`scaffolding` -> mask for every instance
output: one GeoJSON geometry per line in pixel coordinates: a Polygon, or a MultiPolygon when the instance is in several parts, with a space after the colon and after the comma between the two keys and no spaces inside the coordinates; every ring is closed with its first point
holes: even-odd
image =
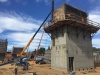
{"type": "Polygon", "coordinates": [[[81,17],[74,14],[75,15],[71,14],[70,15],[69,17],[68,14],[64,16],[66,17],[62,19],[63,18],[60,18],[57,20],[58,19],[54,20],[54,22],[44,28],[46,32],[50,32],[51,30],[57,28],[55,27],[60,27],[62,25],[70,25],[75,27],[79,27],[83,29],[91,31],[93,33],[94,33],[98,31],[100,27],[100,23],[95,22],[91,20],[84,18],[84,19],[81,17]]]}
{"type": "MultiPolygon", "coordinates": [[[[52,33],[52,31],[56,29],[57,30],[61,32],[63,31],[63,28],[65,24],[68,28],[68,26],[72,26],[76,28],[76,35],[78,36],[82,30],[84,30],[91,33],[91,37],[93,37],[95,34],[100,28],[100,23],[98,23],[88,19],[88,14],[84,12],[73,7],[66,4],[63,5],[58,8],[58,9],[53,12],[53,19],[49,21],[52,22],[48,24],[50,25],[45,26],[44,29],[46,33],[52,33]],[[78,33],[77,31],[78,27],[80,29],[81,29],[78,33]]],[[[86,36],[87,32],[86,34],[83,36],[86,36]]],[[[71,31],[70,29],[68,32],[71,31]]]]}

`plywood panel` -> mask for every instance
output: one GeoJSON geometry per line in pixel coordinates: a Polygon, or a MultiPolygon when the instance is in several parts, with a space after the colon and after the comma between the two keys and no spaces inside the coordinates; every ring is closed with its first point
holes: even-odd
{"type": "Polygon", "coordinates": [[[65,14],[64,9],[64,5],[62,5],[62,6],[58,8],[58,9],[54,11],[53,18],[54,22],[56,22],[60,20],[64,20],[65,19],[65,15],[64,12],[65,14]]]}

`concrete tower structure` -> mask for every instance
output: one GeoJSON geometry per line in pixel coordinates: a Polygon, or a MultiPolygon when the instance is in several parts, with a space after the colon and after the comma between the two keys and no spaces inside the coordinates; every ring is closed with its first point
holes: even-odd
{"type": "Polygon", "coordinates": [[[51,64],[52,68],[60,69],[70,71],[72,70],[76,71],[85,70],[93,69],[94,67],[93,57],[92,46],[92,38],[97,31],[99,30],[100,26],[99,26],[100,24],[92,21],[87,18],[88,16],[89,15],[85,12],[71,6],[67,4],[64,4],[61,6],[53,12],[52,17],[51,24],[50,24],[44,28],[45,32],[49,34],[51,34],[52,45],[51,54],[51,64]]]}

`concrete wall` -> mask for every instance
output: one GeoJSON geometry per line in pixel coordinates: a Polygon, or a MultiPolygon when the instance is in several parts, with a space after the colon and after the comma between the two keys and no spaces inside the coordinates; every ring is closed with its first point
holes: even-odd
{"type": "MultiPolygon", "coordinates": [[[[66,70],[67,68],[67,63],[66,58],[67,60],[66,53],[66,29],[62,30],[64,31],[62,36],[62,33],[58,32],[57,33],[56,37],[55,38],[55,46],[52,46],[51,55],[51,64],[52,68],[54,68],[66,70]]],[[[53,38],[55,35],[52,35],[53,38]]]]}
{"type": "MultiPolygon", "coordinates": [[[[67,57],[74,57],[74,70],[80,70],[91,69],[92,68],[93,70],[94,66],[93,59],[92,44],[90,37],[89,38],[90,33],[88,34],[87,35],[84,40],[83,35],[83,31],[82,30],[78,37],[77,39],[76,35],[72,35],[76,33],[76,32],[75,28],[70,27],[68,28],[71,29],[72,28],[72,30],[69,35],[69,37],[67,33],[67,37],[66,35],[67,38],[67,40],[66,38],[67,42],[66,44],[68,52],[67,57]]],[[[85,34],[88,32],[86,31],[84,33],[85,34]]],[[[78,29],[79,32],[81,29],[78,29]]]]}
{"type": "MultiPolygon", "coordinates": [[[[88,34],[86,33],[89,31],[84,31],[84,35],[85,34],[87,34],[88,35],[84,38],[83,39],[83,29],[81,32],[78,37],[77,39],[76,33],[76,29],[73,27],[69,26],[68,29],[72,31],[68,34],[67,31],[67,26],[65,26],[63,30],[63,34],[65,35],[63,35],[59,32],[57,32],[57,36],[55,38],[55,46],[52,46],[51,55],[51,66],[54,68],[63,69],[67,69],[65,70],[69,71],[69,57],[74,57],[73,66],[73,70],[79,70],[77,71],[82,70],[93,69],[94,67],[93,59],[92,44],[90,37],[90,34],[92,33],[88,33],[88,34]]],[[[82,29],[78,29],[78,33],[80,30],[82,29]]],[[[54,36],[53,34],[52,36],[54,36]]]]}
{"type": "Polygon", "coordinates": [[[46,50],[44,56],[46,58],[51,59],[51,50],[46,50]]]}

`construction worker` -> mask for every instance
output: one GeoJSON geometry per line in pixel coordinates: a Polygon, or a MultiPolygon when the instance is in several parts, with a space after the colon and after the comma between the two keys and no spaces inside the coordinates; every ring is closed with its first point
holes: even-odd
{"type": "Polygon", "coordinates": [[[14,71],[15,69],[15,75],[17,75],[18,67],[16,63],[15,67],[14,71]]]}

